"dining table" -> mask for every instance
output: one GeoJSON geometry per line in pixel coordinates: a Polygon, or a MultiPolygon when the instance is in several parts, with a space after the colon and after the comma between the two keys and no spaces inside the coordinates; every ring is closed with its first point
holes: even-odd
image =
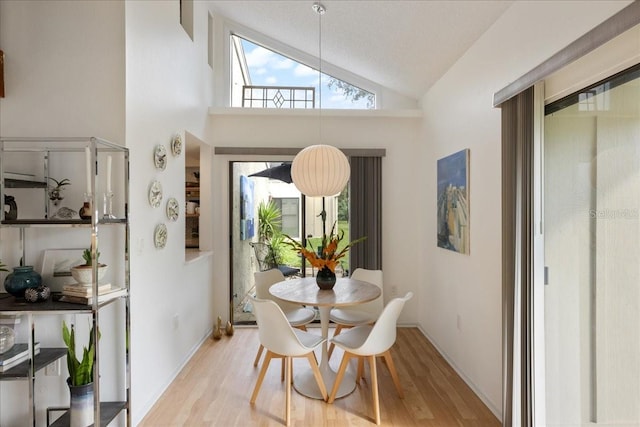
{"type": "MultiPolygon", "coordinates": [[[[337,373],[330,367],[328,357],[328,344],[329,316],[332,308],[339,307],[353,306],[374,300],[381,296],[381,289],[374,284],[349,278],[338,278],[332,290],[321,290],[318,286],[314,277],[301,278],[284,280],[271,286],[269,292],[275,297],[283,301],[309,306],[317,307],[320,315],[321,335],[326,340],[322,343],[319,369],[328,393],[332,390],[337,373]]],[[[311,369],[307,369],[294,373],[294,387],[297,392],[310,398],[323,399],[311,369]]],[[[353,392],[356,386],[355,375],[350,372],[346,372],[335,398],[343,397],[353,392]]]]}

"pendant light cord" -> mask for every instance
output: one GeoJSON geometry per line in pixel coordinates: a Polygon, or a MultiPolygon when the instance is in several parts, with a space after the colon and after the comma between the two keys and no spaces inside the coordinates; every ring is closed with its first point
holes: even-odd
{"type": "MultiPolygon", "coordinates": [[[[319,17],[318,20],[318,53],[319,61],[318,72],[319,78],[318,82],[319,106],[319,118],[318,122],[319,132],[319,144],[322,144],[322,16],[326,10],[322,4],[318,3],[314,3],[312,7],[319,17]]],[[[322,200],[322,210],[320,215],[322,220],[322,229],[323,243],[326,237],[326,221],[325,198],[323,195],[322,200]]]]}
{"type": "Polygon", "coordinates": [[[319,103],[318,101],[319,109],[319,118],[318,122],[319,130],[319,144],[322,144],[322,123],[321,125],[322,117],[322,15],[326,12],[326,8],[322,4],[318,3],[314,3],[312,7],[314,11],[318,14],[318,35],[319,33],[318,42],[318,54],[319,60],[318,73],[319,77],[318,86],[319,103]]]}

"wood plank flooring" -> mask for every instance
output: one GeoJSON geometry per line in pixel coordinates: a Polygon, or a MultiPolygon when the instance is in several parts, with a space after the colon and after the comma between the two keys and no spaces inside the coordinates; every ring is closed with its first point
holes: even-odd
{"type": "MultiPolygon", "coordinates": [[[[220,341],[207,340],[139,425],[143,427],[182,426],[284,426],[285,391],[284,383],[280,381],[280,360],[272,361],[254,407],[249,402],[259,370],[252,365],[258,346],[257,328],[237,328],[232,338],[224,336],[220,341]]],[[[451,427],[455,426],[484,427],[500,426],[499,421],[446,362],[417,328],[399,328],[397,340],[391,351],[405,395],[404,399],[399,398],[389,373],[382,361],[378,359],[378,377],[380,393],[381,426],[451,427]]],[[[368,368],[364,379],[353,393],[330,404],[323,401],[306,398],[293,390],[291,408],[291,425],[297,427],[374,426],[368,368]]],[[[337,370],[342,356],[342,351],[336,347],[330,365],[337,370]]],[[[308,361],[302,359],[294,361],[294,371],[308,368],[308,361]]],[[[310,332],[320,334],[320,328],[309,328],[310,332]]],[[[355,364],[349,368],[355,370],[355,364]]]]}

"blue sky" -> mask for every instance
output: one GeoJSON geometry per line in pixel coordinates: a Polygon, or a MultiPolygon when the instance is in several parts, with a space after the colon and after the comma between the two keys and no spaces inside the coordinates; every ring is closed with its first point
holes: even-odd
{"type": "MultiPolygon", "coordinates": [[[[319,93],[318,86],[319,75],[318,71],[290,59],[286,57],[245,40],[241,39],[252,84],[262,86],[312,86],[316,88],[316,97],[319,93]]],[[[329,77],[322,73],[322,109],[347,109],[351,108],[366,109],[367,102],[364,98],[354,102],[350,99],[346,99],[343,93],[329,88],[327,84],[329,77]]]]}

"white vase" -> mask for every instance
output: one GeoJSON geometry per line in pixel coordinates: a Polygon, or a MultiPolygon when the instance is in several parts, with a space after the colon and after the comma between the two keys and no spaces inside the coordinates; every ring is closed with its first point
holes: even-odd
{"type": "Polygon", "coordinates": [[[87,427],[94,424],[94,398],[93,383],[77,386],[70,385],[70,378],[66,381],[69,385],[70,393],[70,427],[87,427]]]}

